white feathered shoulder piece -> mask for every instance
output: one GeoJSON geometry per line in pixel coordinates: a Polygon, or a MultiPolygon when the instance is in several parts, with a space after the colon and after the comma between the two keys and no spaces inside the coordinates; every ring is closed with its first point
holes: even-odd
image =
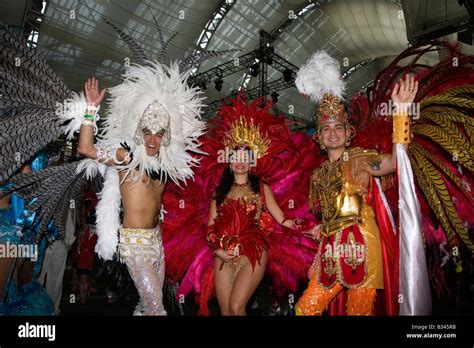
{"type": "MultiPolygon", "coordinates": [[[[205,123],[199,119],[204,98],[199,88],[189,86],[187,82],[190,71],[180,72],[178,62],[173,62],[169,67],[156,62],[148,62],[147,66],[133,65],[126,70],[123,83],[110,89],[109,109],[105,118],[104,127],[100,135],[101,141],[107,145],[115,148],[126,142],[131,150],[132,159],[127,165],[117,166],[120,171],[126,170],[130,175],[135,170],[139,171],[140,176],[144,174],[150,175],[154,172],[160,174],[160,180],[166,180],[169,176],[176,184],[180,180],[184,181],[193,176],[192,167],[197,165],[199,161],[188,152],[203,153],[198,150],[199,144],[198,137],[204,133],[205,123]],[[159,153],[156,157],[148,156],[143,141],[142,126],[152,129],[166,129],[159,153]]],[[[135,175],[134,179],[139,178],[135,175]]]]}
{"type": "Polygon", "coordinates": [[[341,76],[339,62],[324,51],[317,51],[312,55],[304,65],[300,67],[295,80],[295,83],[300,93],[308,96],[314,102],[318,104],[323,98],[325,94],[333,95],[342,100],[345,89],[345,84],[341,76]]]}

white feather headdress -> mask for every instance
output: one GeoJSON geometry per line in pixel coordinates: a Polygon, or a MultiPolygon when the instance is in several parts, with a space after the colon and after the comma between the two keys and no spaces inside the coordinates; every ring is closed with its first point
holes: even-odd
{"type": "Polygon", "coordinates": [[[300,93],[309,96],[312,101],[318,104],[323,98],[326,93],[337,97],[342,101],[345,88],[345,84],[341,76],[339,62],[324,51],[316,51],[298,71],[296,76],[295,83],[300,93]]]}
{"type": "Polygon", "coordinates": [[[160,179],[165,180],[169,177],[176,183],[180,180],[184,181],[193,176],[192,167],[198,164],[198,160],[187,151],[200,153],[198,137],[204,133],[205,123],[200,120],[203,97],[199,96],[203,93],[196,87],[191,87],[186,83],[190,70],[180,73],[178,62],[171,63],[169,67],[156,62],[149,62],[148,66],[132,65],[125,71],[123,83],[110,89],[110,96],[109,109],[105,119],[105,125],[101,133],[101,141],[111,147],[118,147],[125,142],[130,146],[133,159],[126,165],[118,166],[118,170],[124,170],[131,174],[133,170],[138,170],[141,176],[145,173],[149,175],[153,172],[160,173],[160,179]],[[155,102],[160,103],[170,115],[169,142],[166,146],[162,143],[158,157],[147,156],[145,146],[134,142],[134,136],[140,120],[147,107],[155,102]]]}

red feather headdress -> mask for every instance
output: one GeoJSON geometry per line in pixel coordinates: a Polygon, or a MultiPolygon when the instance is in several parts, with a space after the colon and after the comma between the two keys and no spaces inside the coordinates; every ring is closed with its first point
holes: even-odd
{"type": "Polygon", "coordinates": [[[285,118],[274,114],[270,113],[270,109],[273,105],[272,101],[261,98],[248,102],[242,93],[234,99],[229,99],[224,102],[219,112],[219,118],[211,121],[214,127],[213,132],[216,139],[222,146],[223,151],[231,151],[236,148],[244,146],[250,148],[253,153],[254,159],[258,159],[258,163],[255,162],[259,176],[265,175],[268,166],[272,157],[286,150],[293,148],[285,118]]]}

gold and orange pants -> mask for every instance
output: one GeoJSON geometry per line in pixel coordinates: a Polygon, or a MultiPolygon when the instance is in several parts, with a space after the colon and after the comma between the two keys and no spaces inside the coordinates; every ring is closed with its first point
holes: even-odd
{"type": "MultiPolygon", "coordinates": [[[[296,305],[296,314],[301,316],[322,315],[323,311],[327,308],[329,304],[344,288],[341,284],[337,283],[332,288],[326,288],[320,285],[315,277],[310,280],[310,281],[308,286],[299,300],[296,305]]],[[[347,315],[352,316],[368,316],[373,315],[374,304],[376,296],[376,288],[354,288],[352,289],[348,289],[348,294],[346,306],[347,310],[347,315]]]]}

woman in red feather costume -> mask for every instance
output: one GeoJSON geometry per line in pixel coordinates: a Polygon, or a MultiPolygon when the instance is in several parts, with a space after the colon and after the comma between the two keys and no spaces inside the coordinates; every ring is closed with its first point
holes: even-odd
{"type": "Polygon", "coordinates": [[[214,268],[215,289],[222,315],[245,315],[246,304],[261,281],[265,272],[270,244],[270,238],[272,223],[271,218],[287,228],[295,228],[295,221],[286,218],[276,202],[272,192],[268,185],[260,182],[258,176],[250,173],[252,163],[248,160],[254,154],[251,134],[239,147],[235,147],[233,154],[236,158],[231,160],[229,167],[225,169],[215,193],[215,198],[211,203],[211,208],[207,238],[215,259],[214,268]]]}
{"type": "Polygon", "coordinates": [[[286,228],[296,229],[301,221],[287,218],[278,205],[268,184],[264,183],[255,172],[259,161],[264,161],[266,156],[279,149],[271,141],[271,134],[277,135],[278,129],[270,129],[266,127],[275,116],[268,113],[269,104],[262,100],[256,100],[248,106],[240,97],[229,105],[224,105],[221,110],[222,122],[216,129],[217,136],[225,147],[217,161],[229,163],[225,170],[216,189],[211,205],[207,234],[207,238],[214,257],[214,276],[216,293],[222,315],[245,315],[247,303],[262,279],[265,272],[272,241],[272,219],[286,228]]]}
{"type": "Polygon", "coordinates": [[[290,134],[285,118],[271,113],[272,101],[260,99],[248,103],[242,95],[232,100],[226,100],[221,107],[219,117],[213,121],[209,130],[201,139],[202,149],[208,154],[201,159],[201,166],[196,168],[194,181],[187,183],[186,190],[171,186],[164,196],[164,203],[168,211],[163,227],[167,266],[167,275],[172,283],[179,283],[176,292],[176,298],[181,299],[193,293],[199,305],[199,314],[209,315],[207,303],[216,294],[222,314],[244,314],[246,303],[266,272],[269,276],[271,293],[276,301],[285,301],[287,293],[289,303],[306,275],[316,252],[316,243],[300,232],[315,224],[314,218],[309,211],[307,203],[309,175],[317,165],[317,158],[307,155],[307,150],[314,151],[316,147],[310,136],[303,132],[290,134]],[[295,220],[306,222],[295,229],[295,220]]]}

